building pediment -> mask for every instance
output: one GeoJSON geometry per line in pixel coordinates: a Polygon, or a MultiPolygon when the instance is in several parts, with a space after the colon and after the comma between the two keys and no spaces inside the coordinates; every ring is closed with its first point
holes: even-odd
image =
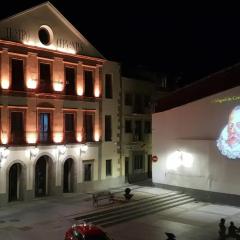
{"type": "Polygon", "coordinates": [[[5,40],[23,43],[24,44],[57,51],[88,56],[99,58],[104,58],[84,37],[52,4],[47,2],[37,6],[0,21],[0,39],[5,40]]]}

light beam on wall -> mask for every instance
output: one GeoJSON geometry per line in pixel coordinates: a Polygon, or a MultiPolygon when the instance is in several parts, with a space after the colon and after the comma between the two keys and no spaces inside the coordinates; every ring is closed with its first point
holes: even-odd
{"type": "Polygon", "coordinates": [[[176,151],[170,154],[167,158],[167,169],[170,170],[176,170],[180,167],[191,168],[193,164],[193,158],[192,154],[179,150],[176,151]]]}

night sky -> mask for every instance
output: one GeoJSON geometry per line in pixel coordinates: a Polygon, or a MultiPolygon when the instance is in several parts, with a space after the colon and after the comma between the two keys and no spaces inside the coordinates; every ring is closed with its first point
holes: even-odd
{"type": "MultiPolygon", "coordinates": [[[[191,6],[187,5],[177,5],[173,3],[166,5],[155,2],[154,4],[150,1],[142,1],[131,5],[126,1],[102,1],[52,0],[51,2],[102,54],[108,59],[120,62],[124,67],[135,66],[140,66],[152,71],[164,73],[170,76],[178,77],[183,84],[187,84],[203,77],[209,74],[222,69],[240,61],[240,12],[238,7],[232,6],[228,6],[223,1],[223,5],[205,6],[197,5],[195,1],[191,6]]],[[[23,0],[13,1],[9,0],[4,3],[6,6],[4,11],[1,6],[1,19],[13,14],[31,7],[43,2],[34,0],[25,1],[23,0]]]]}

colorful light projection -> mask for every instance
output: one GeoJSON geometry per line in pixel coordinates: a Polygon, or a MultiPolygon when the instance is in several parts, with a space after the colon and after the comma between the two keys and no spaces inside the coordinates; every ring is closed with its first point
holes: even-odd
{"type": "Polygon", "coordinates": [[[235,159],[240,158],[240,105],[239,105],[235,107],[234,107],[229,116],[227,125],[224,127],[217,141],[217,146],[222,155],[223,155],[231,159],[235,159]]]}

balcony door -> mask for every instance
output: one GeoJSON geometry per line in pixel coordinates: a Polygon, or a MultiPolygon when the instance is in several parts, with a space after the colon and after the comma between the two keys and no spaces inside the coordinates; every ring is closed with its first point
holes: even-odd
{"type": "Polygon", "coordinates": [[[23,112],[19,111],[12,111],[11,114],[11,143],[14,144],[23,144],[24,142],[24,135],[25,135],[24,131],[24,127],[23,112]]]}
{"type": "Polygon", "coordinates": [[[39,141],[42,143],[46,143],[50,142],[51,138],[51,134],[50,113],[40,113],[39,116],[39,141]]]}

